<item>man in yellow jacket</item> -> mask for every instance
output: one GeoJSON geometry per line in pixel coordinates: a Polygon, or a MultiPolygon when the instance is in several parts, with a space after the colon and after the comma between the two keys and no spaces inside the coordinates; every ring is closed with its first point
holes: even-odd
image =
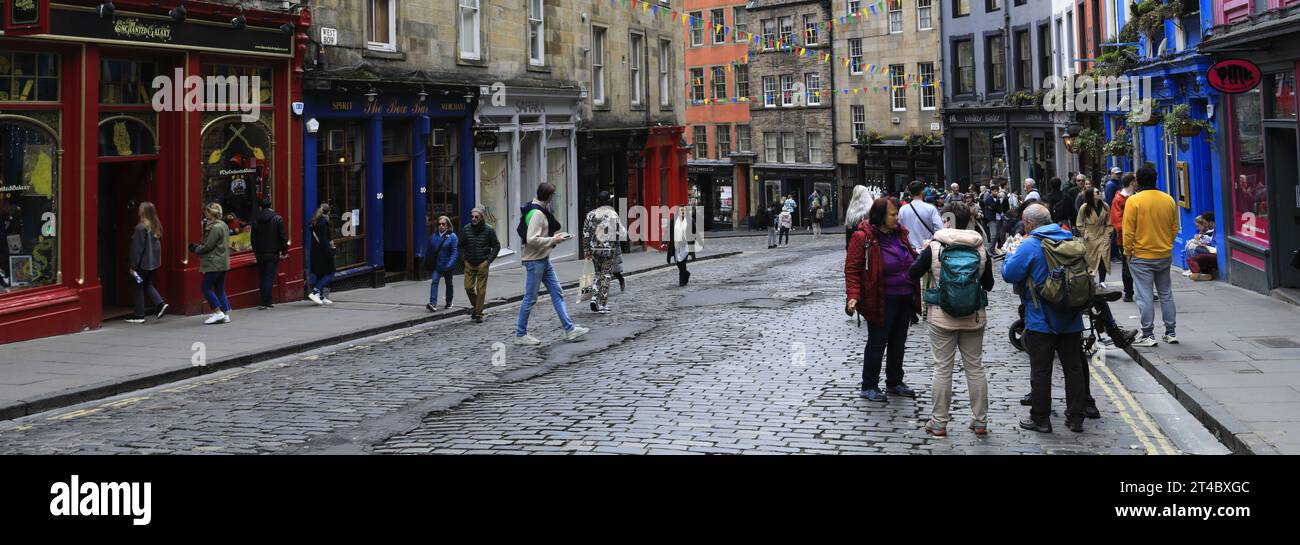
{"type": "Polygon", "coordinates": [[[1177,205],[1169,194],[1156,189],[1157,175],[1154,166],[1149,163],[1137,170],[1138,192],[1125,201],[1122,225],[1124,255],[1128,258],[1134,286],[1135,297],[1141,316],[1141,335],[1132,345],[1150,347],[1157,345],[1154,335],[1154,305],[1153,290],[1159,294],[1165,331],[1163,339],[1166,343],[1177,344],[1176,329],[1176,309],[1171,289],[1171,266],[1174,241],[1181,228],[1177,205]]]}

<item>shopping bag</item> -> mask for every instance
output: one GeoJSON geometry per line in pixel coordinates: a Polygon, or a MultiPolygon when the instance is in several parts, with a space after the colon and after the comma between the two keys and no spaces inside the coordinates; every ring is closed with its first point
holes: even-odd
{"type": "Polygon", "coordinates": [[[595,272],[593,263],[591,259],[584,259],[582,271],[579,281],[578,301],[579,303],[588,301],[592,299],[596,291],[594,281],[595,272]]]}

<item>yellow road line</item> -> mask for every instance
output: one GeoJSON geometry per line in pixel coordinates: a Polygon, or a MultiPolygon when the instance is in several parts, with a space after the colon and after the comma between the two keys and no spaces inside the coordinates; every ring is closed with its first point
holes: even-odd
{"type": "Polygon", "coordinates": [[[1133,409],[1133,413],[1138,419],[1151,433],[1157,442],[1164,450],[1166,454],[1174,455],[1178,453],[1158,427],[1149,417],[1145,410],[1143,410],[1138,402],[1110,369],[1104,360],[1099,359],[1093,366],[1103,371],[1116,386],[1116,388],[1133,409]]]}
{"type": "Polygon", "coordinates": [[[1097,373],[1092,373],[1095,380],[1103,389],[1110,400],[1119,410],[1120,416],[1130,427],[1143,445],[1149,455],[1174,454],[1179,453],[1170,444],[1162,432],[1151,422],[1146,413],[1123,385],[1104,363],[1104,348],[1088,360],[1088,363],[1097,373]],[[1147,433],[1143,431],[1144,426],[1149,431],[1152,439],[1148,439],[1147,433]],[[1104,379],[1108,375],[1114,387],[1104,379]],[[1127,397],[1127,404],[1123,399],[1127,397]]]}
{"type": "Polygon", "coordinates": [[[124,399],[102,405],[99,407],[112,409],[125,407],[149,399],[149,396],[142,396],[140,397],[136,397],[124,399]]]}
{"type": "Polygon", "coordinates": [[[96,408],[92,409],[84,409],[50,417],[49,420],[68,420],[100,412],[104,409],[101,408],[96,408]]]}

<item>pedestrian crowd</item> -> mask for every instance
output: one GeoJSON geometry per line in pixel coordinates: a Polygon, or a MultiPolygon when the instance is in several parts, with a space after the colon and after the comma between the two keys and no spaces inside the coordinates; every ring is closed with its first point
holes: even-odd
{"type": "MultiPolygon", "coordinates": [[[[1090,393],[1087,357],[1095,342],[1120,348],[1176,343],[1176,310],[1170,284],[1173,244],[1179,230],[1177,203],[1157,186],[1157,171],[1149,163],[1131,174],[1112,169],[1106,179],[1095,182],[1083,174],[1050,179],[1041,188],[1033,178],[1024,180],[1021,193],[1008,188],[1005,179],[994,179],[966,194],[954,183],[942,195],[919,181],[910,184],[900,198],[890,195],[868,197],[867,188],[857,187],[846,211],[845,312],[867,322],[860,397],[885,404],[892,397],[915,398],[917,392],[905,382],[904,365],[909,327],[924,320],[929,332],[933,406],[925,430],[934,436],[946,436],[951,418],[953,368],[959,352],[966,377],[972,414],[969,429],[979,437],[988,433],[988,381],[982,355],[987,321],[987,292],[994,289],[995,269],[1020,298],[1019,318],[1012,327],[1014,341],[1030,358],[1029,394],[1020,401],[1031,408],[1019,427],[1038,432],[1051,433],[1051,378],[1054,360],[1060,362],[1065,384],[1065,427],[1082,433],[1085,419],[1101,417],[1090,393]],[[1137,302],[1142,321],[1138,332],[1119,327],[1108,305],[1121,298],[1137,302]],[[1115,260],[1120,262],[1124,291],[1112,290],[1105,283],[1115,260]],[[1164,327],[1160,342],[1155,339],[1154,318],[1158,302],[1164,327]]],[[[1208,213],[1197,218],[1199,235],[1187,243],[1187,269],[1194,279],[1206,279],[1215,272],[1214,217],[1208,213]]]]}

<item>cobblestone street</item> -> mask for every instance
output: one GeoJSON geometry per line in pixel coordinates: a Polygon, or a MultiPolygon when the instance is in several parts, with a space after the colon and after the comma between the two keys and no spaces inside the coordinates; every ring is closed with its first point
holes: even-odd
{"type": "Polygon", "coordinates": [[[673,269],[628,277],[628,292],[613,291],[610,314],[601,316],[571,303],[574,320],[593,329],[582,342],[562,343],[557,319],[545,296],[534,310],[529,330],[546,343],[538,349],[511,345],[517,305],[503,307],[480,325],[459,318],[0,424],[0,453],[734,453],[1173,454],[1188,451],[1176,438],[1206,433],[1193,418],[1157,422],[1131,392],[1121,368],[1137,368],[1123,353],[1111,354],[1105,363],[1094,362],[1092,389],[1104,417],[1087,421],[1082,435],[1066,430],[1059,412],[1063,390],[1056,370],[1054,434],[1034,434],[1015,425],[1028,412],[1018,401],[1028,390],[1028,358],[1007,344],[1006,329],[1015,316],[1015,297],[1001,280],[990,297],[990,329],[984,343],[990,382],[990,432],[982,439],[965,429],[970,417],[963,374],[956,372],[953,417],[947,438],[931,438],[921,430],[930,410],[930,350],[924,327],[911,328],[905,381],[919,392],[916,400],[892,397],[888,404],[873,404],[857,397],[866,329],[843,314],[843,235],[816,242],[801,235],[790,248],[767,250],[761,237],[726,241],[748,251],[741,256],[692,264],[692,285],[680,289],[673,269]]]}

